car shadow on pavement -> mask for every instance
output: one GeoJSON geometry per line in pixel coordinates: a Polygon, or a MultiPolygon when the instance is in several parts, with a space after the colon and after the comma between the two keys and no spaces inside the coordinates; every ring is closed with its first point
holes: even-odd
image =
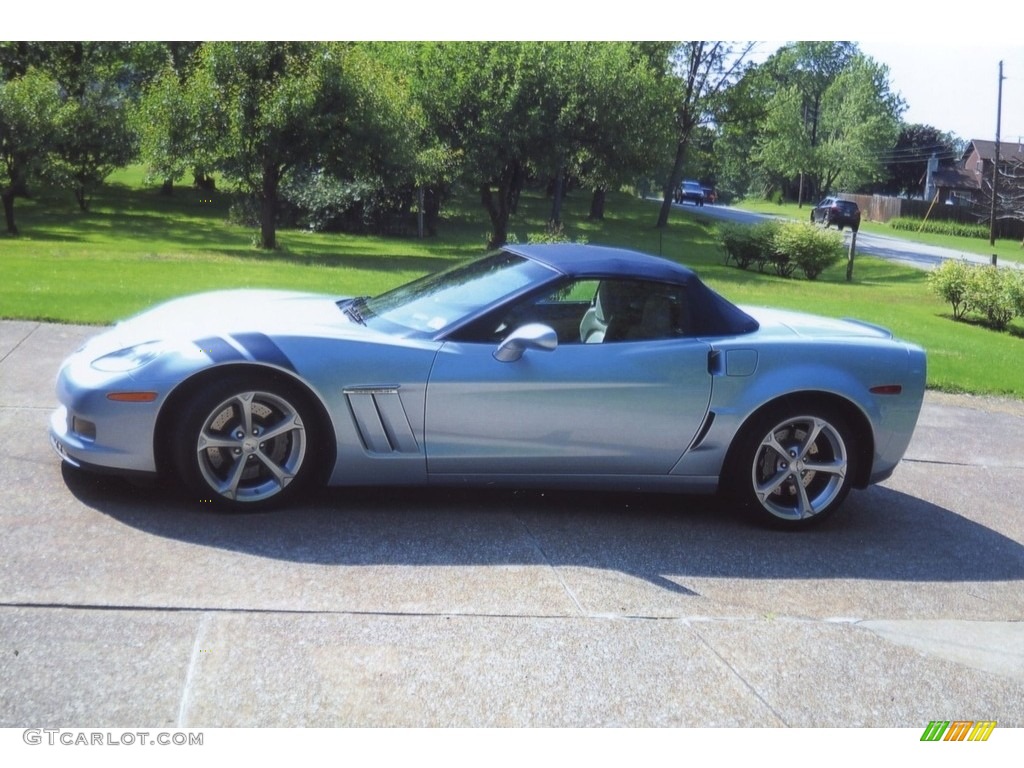
{"type": "Polygon", "coordinates": [[[664,576],[725,578],[818,579],[848,578],[919,582],[1024,581],[1024,547],[1020,542],[935,504],[880,485],[852,493],[836,516],[804,532],[783,532],[756,526],[715,498],[659,494],[421,488],[326,489],[283,509],[260,513],[224,514],[171,495],[165,487],[141,488],[115,478],[91,476],[64,467],[66,487],[81,503],[127,526],[161,537],[263,558],[326,565],[471,566],[544,564],[615,570],[677,593],[694,594],[664,576]]]}

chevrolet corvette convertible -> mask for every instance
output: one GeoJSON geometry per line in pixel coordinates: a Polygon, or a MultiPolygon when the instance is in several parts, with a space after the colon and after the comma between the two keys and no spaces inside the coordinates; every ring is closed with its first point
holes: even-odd
{"type": "Polygon", "coordinates": [[[636,252],[588,245],[513,245],[374,297],[345,297],[267,290],[219,291],[176,299],[136,316],[91,339],[62,365],[56,382],[60,405],[50,419],[50,442],[64,462],[83,469],[161,475],[196,498],[239,511],[280,504],[314,484],[353,485],[471,484],[534,487],[726,493],[767,522],[793,529],[820,520],[839,507],[850,490],[889,478],[908,447],[923,398],[927,360],[922,349],[868,323],[733,305],[677,263],[636,252]]]}

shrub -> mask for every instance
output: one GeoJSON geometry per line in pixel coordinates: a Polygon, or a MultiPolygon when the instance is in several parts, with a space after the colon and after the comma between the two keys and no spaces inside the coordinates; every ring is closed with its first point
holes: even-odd
{"type": "Polygon", "coordinates": [[[966,288],[966,302],[971,310],[984,316],[990,326],[997,330],[1005,330],[1016,313],[1014,284],[1019,278],[1008,270],[991,266],[973,267],[969,272],[966,288]]]}
{"type": "Polygon", "coordinates": [[[1013,270],[1004,270],[1006,279],[1009,285],[1009,290],[1015,313],[1018,317],[1024,317],[1024,272],[1015,269],[1013,270]]]}
{"type": "Polygon", "coordinates": [[[780,225],[772,221],[766,221],[754,225],[734,224],[722,224],[718,230],[726,255],[726,264],[731,260],[738,268],[745,269],[754,264],[763,270],[764,264],[772,257],[774,234],[780,225]]]}
{"type": "Polygon", "coordinates": [[[784,277],[790,277],[797,265],[790,258],[786,252],[773,249],[768,256],[767,263],[771,264],[777,275],[784,277]]]}
{"type": "Polygon", "coordinates": [[[720,226],[718,230],[721,241],[726,254],[725,261],[727,265],[731,260],[739,269],[747,269],[751,264],[756,262],[761,256],[760,248],[753,234],[753,226],[738,224],[725,224],[720,226]]]}
{"type": "Polygon", "coordinates": [[[585,236],[581,236],[574,241],[564,230],[564,226],[560,223],[548,222],[543,232],[527,233],[527,242],[531,244],[575,243],[586,244],[587,240],[585,236]]]}
{"type": "Polygon", "coordinates": [[[776,229],[773,240],[774,255],[772,260],[781,275],[780,265],[787,269],[787,275],[797,268],[802,270],[807,279],[814,280],[827,268],[839,262],[843,255],[843,237],[837,232],[832,232],[801,222],[787,222],[776,229]]]}
{"type": "Polygon", "coordinates": [[[963,260],[956,260],[951,259],[943,261],[941,265],[928,274],[928,283],[932,290],[941,298],[951,304],[954,319],[961,319],[968,307],[966,303],[968,287],[968,281],[972,268],[963,260]]]}
{"type": "Polygon", "coordinates": [[[759,270],[763,271],[765,264],[773,261],[776,255],[775,240],[775,236],[781,225],[779,221],[766,220],[752,226],[753,236],[760,252],[760,256],[757,261],[757,265],[759,270]]]}

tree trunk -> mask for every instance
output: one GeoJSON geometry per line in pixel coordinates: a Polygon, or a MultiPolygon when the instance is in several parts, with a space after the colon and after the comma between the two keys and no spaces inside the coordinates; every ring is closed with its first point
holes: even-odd
{"type": "Polygon", "coordinates": [[[509,214],[508,199],[499,185],[498,195],[493,194],[490,184],[483,184],[480,188],[481,201],[488,213],[491,223],[492,231],[488,244],[488,248],[498,248],[507,241],[507,230],[509,214]]]}
{"type": "Polygon", "coordinates": [[[276,249],[276,225],[278,185],[280,180],[280,172],[276,165],[266,165],[263,171],[261,198],[261,236],[260,247],[269,250],[276,249]]]}
{"type": "Polygon", "coordinates": [[[14,204],[15,194],[13,190],[9,189],[5,189],[0,196],[3,204],[7,233],[13,236],[20,234],[15,223],[14,214],[14,204]]]}
{"type": "Polygon", "coordinates": [[[212,176],[201,170],[195,169],[193,172],[193,186],[198,189],[205,190],[213,190],[217,187],[215,181],[212,176]]]}
{"type": "Polygon", "coordinates": [[[160,192],[161,196],[173,196],[174,181],[170,178],[168,178],[163,181],[160,192]]]}
{"type": "Polygon", "coordinates": [[[518,198],[520,190],[525,179],[525,175],[516,163],[510,167],[506,167],[499,178],[497,186],[497,195],[492,191],[490,183],[484,183],[480,187],[481,202],[487,211],[491,221],[492,231],[488,245],[489,249],[503,246],[507,240],[509,219],[514,211],[515,202],[518,198]]]}
{"type": "Polygon", "coordinates": [[[424,192],[424,202],[425,224],[427,235],[431,237],[436,236],[441,202],[441,193],[435,186],[427,186],[424,192]]]}
{"type": "Polygon", "coordinates": [[[74,195],[81,212],[85,213],[88,212],[89,204],[89,200],[84,185],[79,184],[74,188],[74,195]]]}
{"type": "Polygon", "coordinates": [[[561,222],[562,204],[564,199],[565,181],[564,168],[560,166],[557,171],[553,186],[551,215],[550,216],[550,224],[556,228],[561,226],[561,222]]]}
{"type": "Polygon", "coordinates": [[[516,163],[510,173],[508,188],[508,202],[510,215],[514,215],[517,213],[520,194],[521,190],[525,184],[526,178],[525,170],[516,163]]]}
{"type": "Polygon", "coordinates": [[[681,182],[687,147],[687,140],[682,140],[678,142],[672,170],[663,190],[664,196],[656,226],[661,229],[666,226],[672,205],[674,192],[681,182]]]}
{"type": "Polygon", "coordinates": [[[594,221],[603,220],[605,207],[606,195],[606,189],[602,187],[594,189],[590,207],[589,219],[594,221]]]}

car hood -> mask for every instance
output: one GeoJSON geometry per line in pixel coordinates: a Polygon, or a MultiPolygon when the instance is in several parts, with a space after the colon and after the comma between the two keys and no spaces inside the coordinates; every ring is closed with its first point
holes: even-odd
{"type": "Polygon", "coordinates": [[[271,335],[279,333],[292,335],[307,333],[331,336],[360,336],[369,333],[364,327],[353,322],[337,305],[338,297],[290,291],[244,289],[203,293],[172,300],[119,323],[114,328],[87,343],[88,350],[98,356],[139,344],[157,341],[173,345],[180,343],[190,344],[202,339],[245,332],[255,332],[271,335]]]}
{"type": "Polygon", "coordinates": [[[805,313],[760,307],[749,307],[745,306],[741,308],[757,320],[760,326],[759,334],[763,336],[776,336],[831,339],[840,338],[892,338],[891,332],[884,328],[861,321],[850,319],[835,319],[805,313]]]}

